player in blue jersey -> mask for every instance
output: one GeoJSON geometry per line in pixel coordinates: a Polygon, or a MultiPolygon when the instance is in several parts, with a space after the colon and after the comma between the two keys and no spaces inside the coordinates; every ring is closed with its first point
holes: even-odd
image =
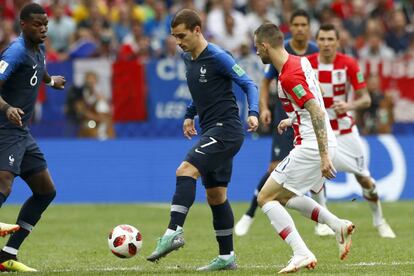
{"type": "Polygon", "coordinates": [[[32,3],[25,6],[20,12],[20,26],[23,33],[0,54],[0,206],[5,202],[11,191],[14,178],[19,175],[27,184],[33,193],[23,205],[18,216],[17,221],[19,228],[10,238],[0,253],[0,271],[37,271],[17,261],[17,254],[21,245],[40,219],[42,214],[54,198],[56,193],[54,184],[49,173],[44,156],[29,131],[28,125],[33,113],[39,87],[42,81],[57,89],[64,89],[65,78],[61,76],[51,76],[47,73],[43,43],[46,38],[48,19],[45,11],[40,5],[32,3]]]}
{"type": "MultiPolygon", "coordinates": [[[[271,82],[278,78],[278,72],[272,64],[266,66],[264,77],[261,82],[260,89],[260,120],[264,125],[268,125],[272,123],[272,136],[271,161],[266,172],[261,179],[255,191],[249,207],[246,212],[237,223],[235,227],[235,234],[239,236],[243,236],[247,234],[253,222],[254,216],[258,205],[257,200],[257,196],[270,174],[275,168],[289,153],[293,148],[293,129],[289,128],[283,134],[279,134],[276,129],[281,120],[286,119],[287,116],[283,109],[281,102],[277,100],[273,115],[273,124],[272,121],[272,113],[269,108],[269,93],[271,82]]],[[[288,53],[293,55],[304,56],[319,52],[317,44],[309,40],[310,32],[310,17],[306,11],[300,9],[293,12],[290,18],[290,28],[291,38],[285,41],[284,46],[288,53]]],[[[315,228],[315,234],[322,235],[334,234],[332,230],[326,225],[317,224],[315,228]]],[[[311,193],[313,197],[318,197],[324,190],[316,194],[311,193]]],[[[317,200],[322,206],[326,207],[322,200],[317,200]]]]}
{"type": "Polygon", "coordinates": [[[176,171],[176,189],[172,200],[169,225],[164,235],[159,239],[156,249],[147,259],[151,261],[156,261],[184,245],[183,232],[183,227],[187,214],[195,199],[196,189],[196,180],[201,176],[213,217],[213,224],[219,248],[219,256],[207,265],[199,268],[198,271],[210,271],[230,269],[236,269],[236,265],[233,247],[233,234],[234,219],[232,210],[227,197],[227,187],[231,177],[233,157],[237,154],[243,142],[244,136],[244,128],[239,116],[239,110],[232,89],[232,81],[236,82],[243,90],[247,96],[249,106],[248,131],[255,131],[258,126],[258,92],[257,87],[244,71],[234,60],[231,55],[215,45],[207,42],[201,31],[201,20],[198,14],[192,10],[184,9],[176,14],[171,23],[171,33],[175,37],[177,44],[184,52],[182,56],[186,65],[186,74],[187,82],[193,101],[188,108],[183,125],[184,136],[190,139],[197,134],[194,123],[194,117],[198,114],[201,133],[199,141],[194,145],[176,171]]]}

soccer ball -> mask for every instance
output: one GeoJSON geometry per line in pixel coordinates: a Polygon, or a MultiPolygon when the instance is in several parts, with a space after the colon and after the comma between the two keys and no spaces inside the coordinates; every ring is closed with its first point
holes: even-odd
{"type": "Polygon", "coordinates": [[[134,256],[141,250],[142,246],[142,236],[138,229],[130,225],[125,224],[119,225],[114,228],[110,233],[108,237],[108,245],[112,253],[116,256],[120,258],[129,258],[134,256]]]}

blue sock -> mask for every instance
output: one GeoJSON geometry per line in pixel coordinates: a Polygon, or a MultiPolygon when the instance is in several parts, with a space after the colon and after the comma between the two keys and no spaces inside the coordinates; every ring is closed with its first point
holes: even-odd
{"type": "Polygon", "coordinates": [[[227,199],[225,202],[219,205],[210,205],[212,211],[213,217],[213,224],[215,231],[216,235],[216,239],[219,245],[219,255],[229,255],[233,250],[233,236],[234,218],[232,210],[230,204],[227,199]]]}
{"type": "MultiPolygon", "coordinates": [[[[257,195],[255,194],[252,199],[251,202],[250,206],[246,214],[253,218],[258,205],[257,200],[257,195]]],[[[256,189],[258,194],[262,188],[270,175],[267,171],[266,173],[261,179],[256,189]]],[[[256,194],[256,191],[255,192],[256,194]]]]}
{"type": "Polygon", "coordinates": [[[176,190],[172,200],[170,216],[170,221],[168,227],[169,229],[176,230],[177,226],[183,227],[187,214],[195,199],[196,191],[196,179],[186,176],[178,176],[176,180],[176,190]]]}
{"type": "Polygon", "coordinates": [[[53,200],[57,192],[52,193],[43,195],[33,194],[23,205],[18,216],[17,223],[21,228],[16,232],[12,234],[6,245],[7,246],[18,250],[21,245],[25,239],[30,233],[32,229],[40,219],[42,214],[53,200]]]}

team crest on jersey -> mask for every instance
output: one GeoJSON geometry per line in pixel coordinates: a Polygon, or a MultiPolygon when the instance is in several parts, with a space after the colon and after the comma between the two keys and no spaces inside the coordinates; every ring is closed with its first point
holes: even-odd
{"type": "Polygon", "coordinates": [[[245,71],[237,64],[235,64],[232,68],[235,73],[240,77],[244,75],[245,73],[245,71]]]}
{"type": "Polygon", "coordinates": [[[342,69],[338,70],[333,70],[332,75],[332,84],[336,85],[338,84],[342,84],[346,82],[346,71],[342,69]]]}
{"type": "Polygon", "coordinates": [[[292,89],[296,96],[300,99],[305,95],[306,95],[306,91],[305,90],[301,84],[296,85],[293,89],[292,89]]]}
{"type": "Polygon", "coordinates": [[[0,73],[3,74],[9,65],[6,61],[2,60],[0,62],[0,73]]]}
{"type": "Polygon", "coordinates": [[[207,70],[205,67],[205,65],[202,65],[200,68],[200,73],[199,82],[205,83],[206,82],[207,82],[206,76],[207,70]]]}

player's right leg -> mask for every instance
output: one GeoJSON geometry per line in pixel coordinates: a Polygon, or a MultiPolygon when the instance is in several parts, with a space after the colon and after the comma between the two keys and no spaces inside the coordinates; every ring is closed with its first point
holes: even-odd
{"type": "Polygon", "coordinates": [[[289,214],[279,201],[282,198],[288,198],[294,195],[293,193],[285,189],[270,176],[266,183],[258,195],[258,202],[264,212],[279,235],[291,248],[293,252],[293,256],[288,263],[286,267],[279,271],[279,273],[286,273],[295,272],[304,267],[312,269],[316,266],[317,262],[316,258],[303,241],[296,228],[293,220],[289,214]]]}
{"type": "Polygon", "coordinates": [[[184,246],[185,243],[183,235],[183,227],[187,214],[195,199],[196,187],[196,180],[200,175],[197,168],[187,161],[183,161],[176,172],[176,189],[172,200],[170,214],[170,221],[167,229],[163,236],[158,239],[157,246],[150,256],[146,257],[148,261],[154,262],[167,255],[171,252],[184,246]]]}

